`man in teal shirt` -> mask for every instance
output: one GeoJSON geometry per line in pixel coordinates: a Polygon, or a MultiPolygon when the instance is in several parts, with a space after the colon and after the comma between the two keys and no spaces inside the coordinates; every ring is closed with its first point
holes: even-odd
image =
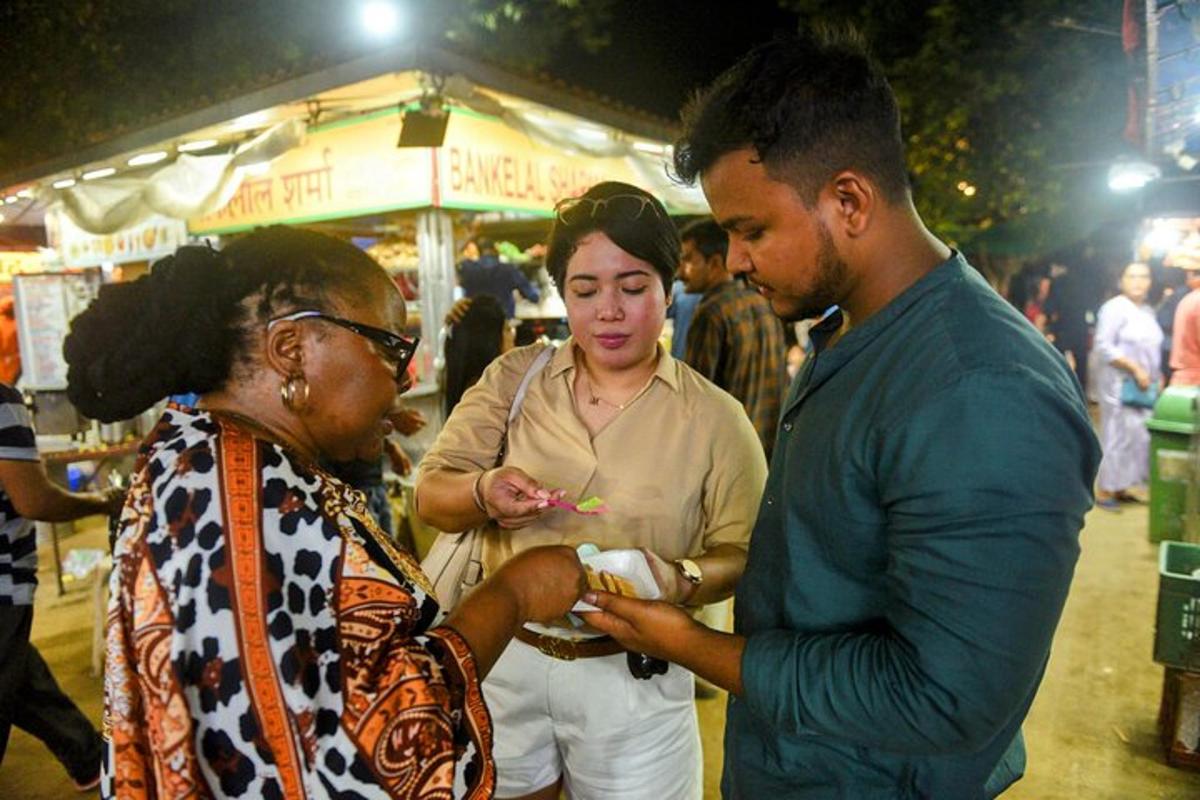
{"type": "Polygon", "coordinates": [[[785,321],[815,317],[834,305],[839,309],[813,330],[815,349],[786,399],[768,480],[736,601],[737,625],[733,636],[706,629],[674,607],[595,593],[588,598],[603,609],[588,620],[632,649],[667,658],[730,690],[722,791],[726,798],[965,799],[992,798],[1021,776],[1025,760],[1020,728],[1042,676],[1077,558],[1080,532],[1100,454],[1078,383],[1055,350],[956,253],[929,233],[912,206],[895,99],[880,72],[850,38],[804,34],[759,47],[723,76],[688,110],[686,136],[676,145],[675,168],[684,181],[699,178],[717,220],[730,232],[729,267],[758,287],[785,321]]]}

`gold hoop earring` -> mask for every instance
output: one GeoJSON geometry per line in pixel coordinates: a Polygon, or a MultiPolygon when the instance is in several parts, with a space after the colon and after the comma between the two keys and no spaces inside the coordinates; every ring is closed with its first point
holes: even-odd
{"type": "Polygon", "coordinates": [[[280,388],[281,401],[287,409],[297,413],[301,412],[307,405],[309,398],[309,385],[303,375],[297,374],[290,376],[281,383],[280,388]]]}

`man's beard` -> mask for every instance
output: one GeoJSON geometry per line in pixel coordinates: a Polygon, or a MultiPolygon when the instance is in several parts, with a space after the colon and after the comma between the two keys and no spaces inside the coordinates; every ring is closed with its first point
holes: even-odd
{"type": "Polygon", "coordinates": [[[847,269],[845,263],[837,253],[829,229],[822,223],[818,222],[819,249],[816,258],[816,274],[813,289],[803,296],[790,296],[786,298],[790,307],[776,314],[785,322],[792,322],[821,317],[830,307],[838,304],[844,295],[847,269]]]}

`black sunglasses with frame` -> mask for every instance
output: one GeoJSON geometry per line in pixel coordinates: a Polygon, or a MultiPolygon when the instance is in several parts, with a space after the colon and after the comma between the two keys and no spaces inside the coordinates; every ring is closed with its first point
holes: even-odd
{"type": "Polygon", "coordinates": [[[378,345],[384,357],[396,365],[397,380],[402,380],[419,344],[419,338],[403,336],[383,329],[356,322],[315,310],[300,310],[273,319],[268,322],[268,328],[278,322],[308,319],[319,319],[352,331],[378,345]]]}
{"type": "Polygon", "coordinates": [[[626,215],[629,219],[638,220],[649,207],[661,219],[665,217],[657,201],[651,196],[625,193],[600,198],[578,197],[566,198],[556,203],[554,209],[556,219],[566,225],[572,225],[601,216],[610,218],[619,215],[626,215]]]}

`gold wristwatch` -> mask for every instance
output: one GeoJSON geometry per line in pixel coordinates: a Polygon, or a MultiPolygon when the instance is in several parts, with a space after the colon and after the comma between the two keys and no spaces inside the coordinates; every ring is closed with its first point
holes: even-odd
{"type": "Polygon", "coordinates": [[[684,558],[675,560],[673,563],[685,579],[693,585],[698,586],[703,583],[703,573],[699,565],[693,559],[684,558]]]}

